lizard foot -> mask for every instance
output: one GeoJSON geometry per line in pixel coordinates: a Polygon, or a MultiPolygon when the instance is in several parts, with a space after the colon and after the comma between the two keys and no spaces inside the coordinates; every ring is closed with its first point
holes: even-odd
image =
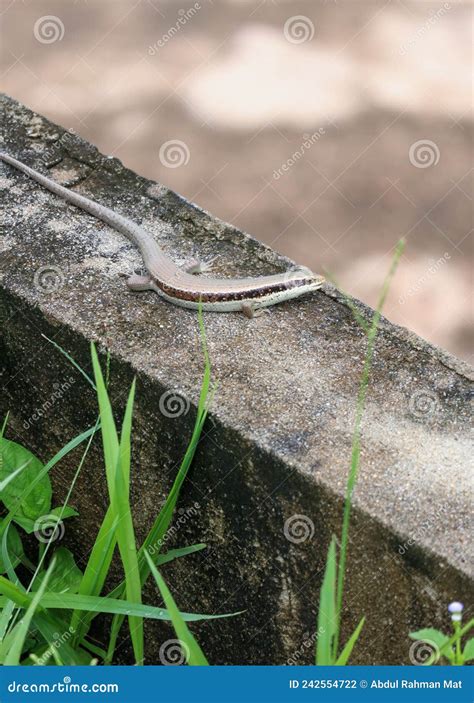
{"type": "Polygon", "coordinates": [[[184,265],[184,269],[186,273],[193,274],[198,274],[208,272],[212,270],[213,263],[218,257],[216,256],[206,262],[198,260],[193,260],[184,265]]]}
{"type": "Polygon", "coordinates": [[[149,290],[153,288],[153,285],[150,277],[134,274],[128,278],[126,283],[129,289],[135,292],[149,290]]]}
{"type": "Polygon", "coordinates": [[[265,313],[269,313],[271,311],[267,308],[261,308],[255,309],[254,305],[250,303],[242,303],[241,310],[244,315],[250,319],[259,317],[265,313]]]}

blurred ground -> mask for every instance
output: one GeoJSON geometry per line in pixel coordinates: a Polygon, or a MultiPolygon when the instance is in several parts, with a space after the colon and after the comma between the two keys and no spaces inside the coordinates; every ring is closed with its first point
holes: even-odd
{"type": "Polygon", "coordinates": [[[471,247],[472,225],[472,142],[471,83],[472,4],[468,2],[321,0],[263,0],[139,1],[103,0],[1,0],[2,90],[85,137],[138,172],[158,180],[314,270],[331,272],[340,286],[373,306],[396,241],[405,235],[407,247],[386,308],[387,317],[472,362],[469,333],[472,287],[471,247]]]}

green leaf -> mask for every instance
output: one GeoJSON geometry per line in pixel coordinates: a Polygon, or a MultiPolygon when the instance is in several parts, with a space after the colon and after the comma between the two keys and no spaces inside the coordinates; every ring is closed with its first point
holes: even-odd
{"type": "MultiPolygon", "coordinates": [[[[49,588],[60,593],[66,592],[73,593],[77,593],[82,579],[83,574],[76,564],[72,552],[65,547],[61,547],[56,550],[54,555],[55,563],[55,567],[49,579],[49,588]]],[[[45,575],[45,572],[40,572],[35,580],[35,589],[37,590],[45,575]]]]}
{"type": "MultiPolygon", "coordinates": [[[[20,467],[26,465],[20,473],[9,483],[3,489],[0,493],[0,498],[8,509],[11,510],[16,507],[18,499],[44,468],[42,463],[29,451],[17,443],[3,438],[0,442],[0,480],[4,480],[20,467]]],[[[18,515],[34,520],[49,512],[51,505],[51,485],[49,476],[45,475],[37,482],[33,489],[22,499],[19,509],[18,515]]]]}
{"type": "Polygon", "coordinates": [[[190,665],[208,665],[208,662],[201,648],[186,624],[179,609],[176,604],[164,580],[161,576],[148,553],[145,554],[151,571],[163,598],[165,604],[170,614],[173,626],[186,658],[186,662],[190,665]]]}
{"type": "Polygon", "coordinates": [[[62,520],[72,517],[76,517],[80,514],[71,506],[65,505],[67,506],[59,506],[50,510],[50,514],[58,516],[62,520]]]}
{"type": "Polygon", "coordinates": [[[474,659],[474,638],[471,638],[466,644],[463,651],[463,661],[466,662],[470,661],[474,659]]]}
{"type": "Polygon", "coordinates": [[[47,585],[50,575],[54,568],[54,559],[50,565],[46,573],[42,585],[32,599],[19,625],[15,630],[15,634],[10,645],[8,653],[4,659],[4,665],[19,665],[24,643],[28,633],[33,616],[40,602],[47,585]]]}
{"type": "MultiPolygon", "coordinates": [[[[23,555],[23,547],[20,535],[14,526],[10,522],[9,527],[8,526],[8,522],[0,519],[0,536],[2,536],[5,528],[8,527],[7,545],[8,554],[12,565],[14,567],[20,562],[23,555]]],[[[5,573],[7,567],[3,559],[0,551],[0,573],[5,573]]]]}
{"type": "Polygon", "coordinates": [[[324,576],[320,594],[320,600],[318,618],[318,636],[316,646],[316,665],[334,665],[332,649],[336,626],[336,608],[335,604],[336,592],[336,538],[333,536],[329,547],[324,576]]]}
{"type": "MultiPolygon", "coordinates": [[[[16,514],[13,520],[29,534],[31,534],[38,529],[38,524],[36,520],[32,520],[26,517],[16,514]]],[[[51,516],[60,517],[61,521],[66,518],[78,516],[78,512],[73,508],[65,505],[64,510],[61,515],[62,505],[51,510],[47,515],[47,517],[51,516]]]]}
{"type": "MultiPolygon", "coordinates": [[[[14,519],[21,506],[27,499],[32,500],[31,496],[36,489],[38,485],[41,485],[48,473],[61,459],[96,432],[96,426],[89,429],[77,436],[58,451],[56,455],[46,464],[30,483],[25,486],[24,489],[18,497],[14,505],[9,511],[7,518],[14,519]]],[[[0,441],[0,458],[1,456],[1,447],[2,443],[0,441]]]]}
{"type": "Polygon", "coordinates": [[[365,620],[365,615],[360,621],[349,640],[348,640],[336,662],[336,665],[342,666],[346,665],[349,658],[352,652],[353,648],[357,641],[364,624],[365,620]]]}

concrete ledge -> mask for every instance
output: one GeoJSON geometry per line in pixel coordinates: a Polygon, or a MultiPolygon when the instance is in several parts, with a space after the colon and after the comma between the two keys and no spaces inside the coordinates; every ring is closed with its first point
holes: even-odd
{"type": "MultiPolygon", "coordinates": [[[[166,569],[168,579],[182,609],[217,612],[247,609],[240,618],[195,627],[211,663],[311,663],[319,588],[330,534],[340,531],[342,497],[345,488],[357,391],[365,350],[365,337],[338,292],[328,286],[310,297],[279,306],[252,322],[240,314],[205,315],[214,378],[220,380],[210,419],[181,502],[181,515],[169,546],[205,540],[210,548],[166,569]]],[[[5,164],[0,164],[3,222],[0,243],[0,308],[3,387],[0,412],[11,411],[10,438],[23,442],[45,459],[94,420],[96,411],[94,393],[42,336],[43,333],[60,344],[88,369],[90,339],[111,350],[112,392],[120,409],[134,373],[138,375],[137,409],[135,418],[133,496],[139,536],[149,527],[173,477],[190,435],[203,367],[195,313],[166,304],[153,293],[130,295],[120,275],[141,267],[140,254],[120,235],[56,197],[5,164]],[[184,411],[166,410],[166,393],[178,395],[184,411]],[[57,399],[53,391],[68,379],[69,389],[57,399]],[[49,399],[47,411],[37,414],[49,399]]],[[[408,632],[421,626],[446,624],[446,604],[453,599],[467,600],[472,584],[469,532],[472,496],[468,426],[471,368],[413,335],[384,321],[377,344],[363,432],[361,476],[356,490],[344,622],[349,633],[364,613],[368,620],[352,663],[408,663],[408,632]]],[[[206,213],[163,186],[141,178],[90,145],[4,96],[1,102],[3,138],[0,148],[52,177],[142,223],[175,261],[218,256],[216,276],[258,275],[285,270],[291,262],[241,232],[206,213]]],[[[72,501],[82,515],[80,530],[73,520],[65,538],[85,560],[105,506],[106,490],[98,442],[72,501]]],[[[157,663],[160,643],[170,634],[164,625],[149,626],[148,663],[157,663]]],[[[71,457],[52,478],[60,498],[76,466],[71,457]]],[[[150,585],[149,599],[158,599],[150,585]]],[[[119,655],[127,661],[126,646],[119,655]]]]}

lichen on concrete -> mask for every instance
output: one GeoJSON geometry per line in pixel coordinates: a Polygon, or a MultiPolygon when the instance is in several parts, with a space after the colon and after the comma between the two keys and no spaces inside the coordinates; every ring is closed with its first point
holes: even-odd
{"type": "MultiPolygon", "coordinates": [[[[180,528],[176,544],[206,541],[209,549],[169,567],[170,580],[182,608],[209,611],[247,610],[240,618],[201,625],[198,634],[213,663],[283,663],[301,650],[304,664],[311,662],[311,651],[302,644],[305,633],[314,633],[315,613],[325,556],[331,534],[340,530],[341,507],[347,478],[357,393],[366,347],[366,337],[339,292],[328,284],[314,295],[274,307],[269,314],[250,321],[239,314],[205,314],[205,321],[213,374],[219,382],[204,437],[182,498],[184,506],[199,502],[199,515],[180,528]],[[305,541],[293,542],[285,537],[284,523],[294,515],[306,516],[315,530],[305,541]]],[[[3,385],[1,412],[11,409],[10,431],[46,458],[94,419],[95,399],[81,378],[51,417],[23,431],[24,421],[69,366],[41,335],[52,337],[88,369],[88,341],[95,340],[112,354],[112,387],[119,410],[134,373],[138,376],[132,492],[138,532],[143,536],[170,484],[189,437],[204,368],[195,313],[165,303],[153,293],[130,294],[122,277],[142,267],[139,254],[127,240],[94,218],[65,203],[2,162],[0,180],[3,213],[0,248],[3,385]],[[165,417],[158,406],[165,390],[181,394],[190,410],[177,418],[165,417]]],[[[444,607],[450,598],[462,598],[471,587],[469,530],[472,500],[469,434],[471,369],[412,334],[383,320],[375,351],[370,388],[362,430],[362,463],[355,495],[345,620],[348,633],[364,613],[369,617],[356,660],[361,663],[396,663],[408,660],[408,630],[428,624],[445,625],[444,607]]],[[[6,97],[1,102],[3,133],[1,149],[142,224],[175,262],[217,257],[213,276],[261,275],[286,270],[292,263],[242,232],[208,214],[163,186],[140,177],[78,138],[6,97]]],[[[68,535],[82,549],[93,539],[107,498],[99,449],[93,456],[93,470],[80,483],[75,499],[82,515],[81,530],[68,535]]],[[[155,659],[163,629],[153,624],[148,642],[155,659]]],[[[59,493],[66,486],[75,465],[66,463],[57,479],[59,493]]],[[[361,312],[370,319],[371,311],[360,303],[361,312]]]]}

